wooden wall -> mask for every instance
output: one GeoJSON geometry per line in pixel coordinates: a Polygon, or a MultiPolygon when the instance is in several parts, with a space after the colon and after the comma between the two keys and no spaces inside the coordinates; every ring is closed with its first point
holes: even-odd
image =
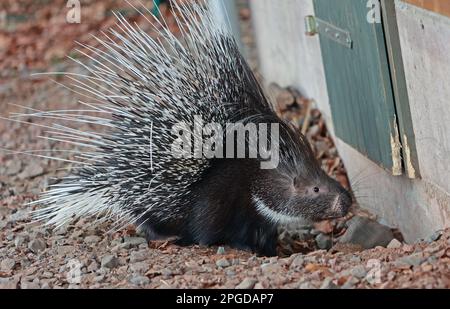
{"type": "Polygon", "coordinates": [[[440,14],[445,15],[450,17],[450,0],[403,0],[406,2],[417,6],[437,13],[440,14]]]}

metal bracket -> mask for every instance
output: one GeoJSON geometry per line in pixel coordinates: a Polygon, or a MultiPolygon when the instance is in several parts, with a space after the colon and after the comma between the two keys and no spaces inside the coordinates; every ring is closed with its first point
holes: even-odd
{"type": "Polygon", "coordinates": [[[319,34],[324,36],[350,49],[352,48],[353,42],[350,35],[349,31],[341,29],[335,26],[312,15],[307,15],[309,16],[305,16],[305,22],[306,34],[310,36],[315,36],[313,35],[319,34]]]}

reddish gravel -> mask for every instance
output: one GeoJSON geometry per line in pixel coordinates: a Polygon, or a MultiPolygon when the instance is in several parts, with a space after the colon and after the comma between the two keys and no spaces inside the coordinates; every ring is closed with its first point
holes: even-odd
{"type": "MultiPolygon", "coordinates": [[[[107,234],[108,224],[92,227],[83,220],[56,231],[30,222],[30,212],[33,208],[25,205],[52,182],[52,177],[64,175],[70,167],[63,163],[40,158],[33,158],[0,151],[0,288],[105,288],[109,287],[152,288],[450,288],[450,230],[438,232],[422,242],[415,244],[405,244],[392,238],[392,232],[385,226],[390,248],[378,247],[364,251],[361,246],[338,243],[339,235],[349,233],[345,220],[324,222],[301,233],[288,228],[280,237],[280,254],[285,257],[257,257],[251,253],[220,247],[179,247],[167,242],[154,242],[147,244],[132,227],[113,234],[107,234]],[[321,246],[332,249],[316,251],[321,246]]],[[[29,73],[35,70],[51,71],[73,69],[69,63],[60,60],[58,54],[70,54],[73,39],[79,34],[91,30],[91,25],[72,32],[60,27],[58,16],[60,11],[56,5],[52,8],[43,7],[14,6],[14,14],[27,16],[34,11],[37,18],[18,25],[16,31],[0,28],[0,65],[3,79],[0,83],[0,117],[8,117],[10,113],[24,110],[6,103],[23,105],[41,110],[77,108],[76,97],[69,91],[41,78],[29,78],[29,73]],[[35,41],[41,41],[34,56],[27,51],[35,41]],[[44,24],[46,31],[38,31],[25,35],[29,29],[41,29],[44,24]],[[52,34],[51,40],[46,34],[49,30],[52,34]]],[[[344,168],[319,112],[315,109],[308,113],[309,101],[296,92],[274,87],[275,97],[279,104],[279,113],[301,127],[307,114],[307,134],[324,169],[344,185],[349,186],[344,168]]],[[[18,151],[49,149],[53,151],[44,154],[66,156],[54,151],[68,146],[36,137],[45,134],[45,128],[0,119],[0,148],[18,151]]],[[[249,33],[249,11],[243,10],[241,16],[244,20],[244,42],[249,46],[255,45],[249,33]]],[[[106,26],[111,22],[105,10],[101,9],[93,28],[106,26]]],[[[101,2],[109,9],[116,1],[101,2]]],[[[43,120],[38,123],[47,126],[51,121],[43,120]]],[[[87,2],[94,10],[100,5],[87,2]]],[[[34,119],[24,118],[25,122],[35,123],[34,119]]],[[[84,129],[93,129],[85,124],[84,129]]],[[[256,62],[252,61],[252,67],[256,67],[256,62]]],[[[358,210],[359,217],[365,215],[358,210]]]]}

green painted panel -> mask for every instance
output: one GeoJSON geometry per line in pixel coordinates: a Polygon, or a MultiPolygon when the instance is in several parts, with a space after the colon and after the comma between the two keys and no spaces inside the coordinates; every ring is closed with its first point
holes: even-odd
{"type": "Polygon", "coordinates": [[[382,23],[369,23],[367,17],[369,10],[367,6],[368,0],[314,0],[315,16],[337,27],[350,32],[353,43],[351,48],[346,47],[320,34],[320,41],[334,126],[337,136],[380,165],[397,175],[402,174],[401,157],[401,148],[398,133],[393,91],[390,76],[388,59],[383,27],[382,23]]]}

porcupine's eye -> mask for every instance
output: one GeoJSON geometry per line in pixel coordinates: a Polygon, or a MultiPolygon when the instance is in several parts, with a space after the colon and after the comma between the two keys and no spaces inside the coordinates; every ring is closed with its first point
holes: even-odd
{"type": "Polygon", "coordinates": [[[315,193],[319,193],[320,189],[318,187],[314,187],[313,190],[315,193]]]}

